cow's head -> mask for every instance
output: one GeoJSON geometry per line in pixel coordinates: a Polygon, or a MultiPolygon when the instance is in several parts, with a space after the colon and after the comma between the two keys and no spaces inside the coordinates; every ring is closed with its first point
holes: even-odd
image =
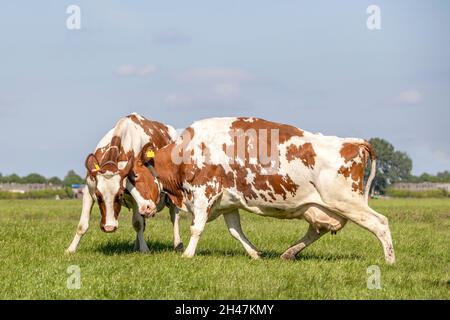
{"type": "Polygon", "coordinates": [[[154,151],[152,143],[148,143],[141,151],[137,158],[134,161],[133,167],[129,175],[128,183],[132,185],[129,189],[131,194],[136,202],[139,209],[140,214],[148,217],[156,214],[157,210],[157,205],[160,200],[160,192],[162,188],[157,178],[156,173],[152,167],[154,163],[154,151]]]}
{"type": "Polygon", "coordinates": [[[122,204],[122,199],[124,192],[126,183],[126,179],[132,169],[134,161],[133,156],[125,162],[125,165],[120,168],[117,159],[108,161],[102,164],[101,165],[94,154],[90,154],[86,160],[85,165],[88,171],[88,183],[93,184],[90,188],[95,188],[95,196],[100,209],[101,215],[100,228],[105,232],[114,232],[118,227],[118,217],[122,204]]]}

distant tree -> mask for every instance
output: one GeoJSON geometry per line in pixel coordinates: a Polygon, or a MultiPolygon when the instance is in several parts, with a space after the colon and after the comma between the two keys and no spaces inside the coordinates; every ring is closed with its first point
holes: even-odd
{"type": "Polygon", "coordinates": [[[22,178],[22,183],[37,183],[41,184],[43,183],[47,183],[47,179],[43,176],[39,174],[35,173],[32,173],[22,178]]]}
{"type": "Polygon", "coordinates": [[[412,176],[409,181],[412,182],[418,183],[423,182],[446,183],[450,183],[450,173],[449,171],[445,171],[443,172],[439,172],[435,175],[432,175],[428,173],[424,173],[419,176],[412,176]]]}
{"type": "Polygon", "coordinates": [[[374,148],[377,154],[377,173],[372,186],[373,190],[383,193],[389,185],[396,182],[407,181],[411,178],[412,162],[411,158],[405,153],[400,151],[396,151],[392,144],[385,140],[380,138],[372,138],[370,142],[374,148]]]}
{"type": "Polygon", "coordinates": [[[63,183],[65,186],[69,186],[73,184],[82,184],[84,183],[84,179],[82,178],[77,174],[76,174],[74,170],[70,170],[65,177],[63,181],[63,183]]]}
{"type": "Polygon", "coordinates": [[[53,185],[61,185],[63,184],[62,180],[58,177],[54,176],[56,177],[50,177],[52,178],[48,179],[48,183],[49,183],[53,185]]]}
{"type": "Polygon", "coordinates": [[[450,171],[446,171],[448,170],[442,172],[438,172],[436,176],[439,182],[449,183],[450,181],[450,171]]]}
{"type": "Polygon", "coordinates": [[[14,172],[13,174],[6,176],[3,177],[3,182],[8,183],[22,183],[22,179],[16,174],[14,172]]]}

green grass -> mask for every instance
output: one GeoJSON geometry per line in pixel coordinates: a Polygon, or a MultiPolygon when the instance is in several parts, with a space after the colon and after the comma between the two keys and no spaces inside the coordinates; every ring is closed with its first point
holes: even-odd
{"type": "MultiPolygon", "coordinates": [[[[262,260],[254,261],[249,258],[240,244],[229,235],[222,217],[207,225],[200,241],[195,259],[185,259],[172,250],[172,231],[167,212],[162,213],[147,222],[146,238],[152,251],[149,255],[132,252],[135,234],[131,226],[131,215],[124,209],[121,214],[119,230],[113,234],[104,234],[98,229],[99,215],[97,208],[93,212],[90,230],[82,241],[77,254],[65,256],[64,251],[72,239],[79,217],[82,202],[75,200],[56,201],[52,200],[0,200],[0,299],[258,299],[450,299],[450,199],[395,199],[371,201],[372,207],[389,217],[398,264],[391,266],[385,265],[381,247],[375,237],[368,232],[350,223],[335,236],[327,235],[301,253],[295,262],[280,261],[279,256],[289,245],[306,231],[307,226],[304,221],[263,218],[242,211],[242,224],[247,236],[264,253],[262,260]],[[67,268],[71,265],[79,265],[81,269],[81,290],[70,290],[66,288],[67,268]],[[381,267],[381,290],[367,290],[367,269],[371,264],[381,267]]],[[[188,243],[190,218],[184,214],[182,221],[182,235],[185,245],[188,243]]]]}

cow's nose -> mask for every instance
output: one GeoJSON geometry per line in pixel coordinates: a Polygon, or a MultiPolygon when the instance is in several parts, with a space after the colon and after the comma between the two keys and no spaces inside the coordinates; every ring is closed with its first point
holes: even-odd
{"type": "Polygon", "coordinates": [[[107,225],[106,224],[103,228],[104,231],[108,233],[110,233],[116,231],[117,227],[115,226],[107,225]]]}
{"type": "Polygon", "coordinates": [[[143,215],[147,216],[151,216],[155,214],[155,209],[156,209],[154,205],[148,204],[144,204],[146,205],[141,206],[140,210],[140,214],[143,215]]]}

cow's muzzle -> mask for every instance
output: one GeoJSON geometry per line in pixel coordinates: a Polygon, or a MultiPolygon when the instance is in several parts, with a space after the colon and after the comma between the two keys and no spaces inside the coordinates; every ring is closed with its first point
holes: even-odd
{"type": "Polygon", "coordinates": [[[103,225],[101,229],[103,229],[101,230],[107,233],[111,233],[116,231],[117,230],[117,226],[107,225],[104,226],[103,225]]]}
{"type": "Polygon", "coordinates": [[[156,206],[151,204],[144,204],[146,205],[142,205],[139,210],[140,214],[146,217],[153,217],[156,213],[156,206]]]}

